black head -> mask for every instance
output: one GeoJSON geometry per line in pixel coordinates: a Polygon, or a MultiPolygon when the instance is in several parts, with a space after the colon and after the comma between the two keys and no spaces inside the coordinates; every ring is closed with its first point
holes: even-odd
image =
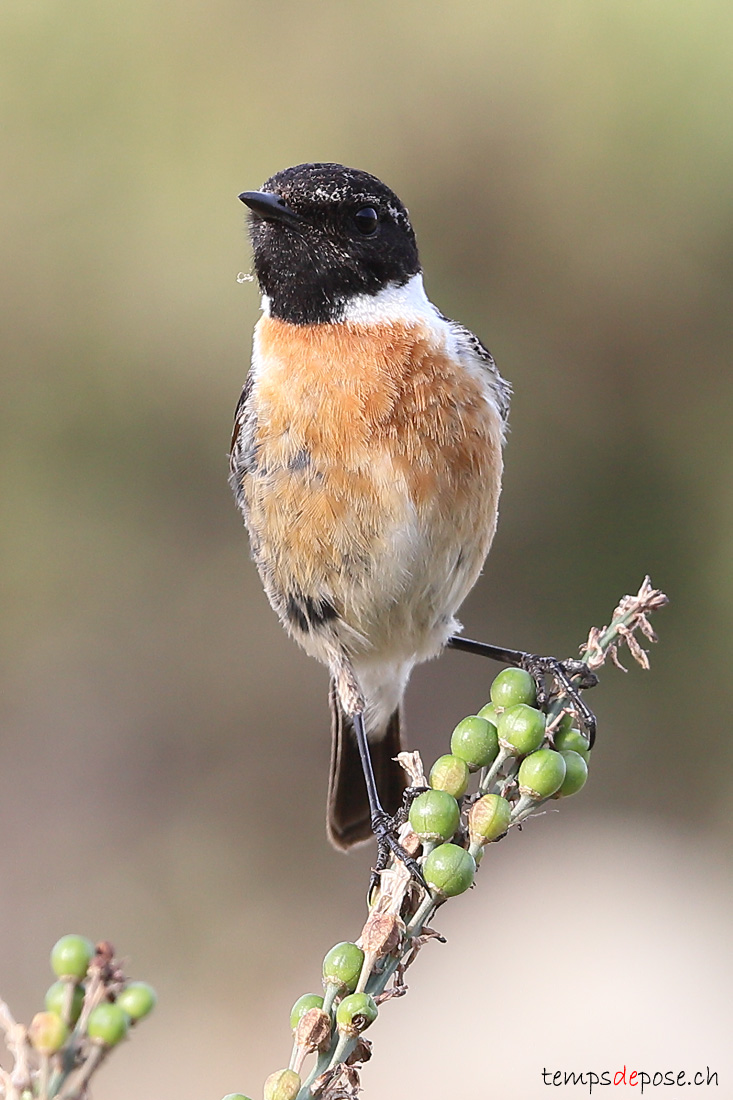
{"type": "Polygon", "coordinates": [[[260,192],[245,192],[238,197],[250,208],[250,232],[253,246],[255,272],[263,293],[270,299],[270,309],[273,316],[295,323],[320,323],[340,319],[346,302],[356,294],[374,295],[390,284],[403,285],[420,270],[417,248],[407,210],[397,196],[375,176],[337,164],[309,163],[285,169],[268,179],[260,192]]]}

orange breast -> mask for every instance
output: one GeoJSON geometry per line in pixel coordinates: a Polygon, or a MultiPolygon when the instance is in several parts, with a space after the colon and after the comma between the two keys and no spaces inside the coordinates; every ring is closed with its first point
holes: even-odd
{"type": "MultiPolygon", "coordinates": [[[[282,590],[293,583],[303,592],[327,593],[342,614],[365,597],[361,589],[382,572],[385,589],[399,589],[409,599],[410,577],[448,572],[459,557],[466,581],[451,602],[460,601],[475,580],[494,533],[502,467],[500,418],[478,374],[451,358],[439,334],[425,326],[328,324],[298,327],[264,316],[257,325],[252,399],[256,420],[256,470],[243,481],[249,525],[266,588],[282,590]]],[[[354,629],[367,630],[373,611],[364,607],[354,613],[354,629]]],[[[386,591],[384,599],[399,599],[398,591],[386,591]]]]}

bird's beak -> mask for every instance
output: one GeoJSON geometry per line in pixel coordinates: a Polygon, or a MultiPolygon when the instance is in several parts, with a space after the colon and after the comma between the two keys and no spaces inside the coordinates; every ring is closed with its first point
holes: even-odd
{"type": "Polygon", "coordinates": [[[279,195],[275,193],[252,191],[247,191],[240,194],[239,198],[257,217],[266,221],[277,222],[289,225],[295,225],[302,221],[301,216],[291,209],[279,195]]]}

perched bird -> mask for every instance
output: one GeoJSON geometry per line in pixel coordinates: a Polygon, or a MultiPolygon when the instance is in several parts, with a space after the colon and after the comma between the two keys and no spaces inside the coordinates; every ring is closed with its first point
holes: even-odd
{"type": "Polygon", "coordinates": [[[401,703],[414,665],[437,656],[461,627],[454,616],[479,575],[495,533],[510,390],[484,345],[469,330],[442,315],[426,296],[415,237],[406,208],[394,192],[372,174],[331,163],[307,163],[276,173],[258,190],[239,195],[248,208],[255,274],[262,292],[262,316],[256,325],[251,368],[236,411],[231,453],[231,483],[250,535],[252,552],[268,597],[286,629],[306,651],[326,665],[331,673],[332,751],[327,817],[328,835],[342,849],[373,835],[401,855],[390,819],[401,800],[404,782],[394,758],[401,748],[401,703]]]}

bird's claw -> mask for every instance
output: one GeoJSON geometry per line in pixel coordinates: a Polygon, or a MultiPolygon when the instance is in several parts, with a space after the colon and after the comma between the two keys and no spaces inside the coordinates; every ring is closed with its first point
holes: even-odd
{"type": "Polygon", "coordinates": [[[387,866],[390,855],[404,864],[413,879],[422,887],[427,890],[428,888],[417,860],[407,852],[399,842],[397,831],[406,819],[410,804],[423,788],[408,788],[404,797],[403,805],[393,817],[383,811],[372,816],[372,827],[378,846],[377,858],[370,878],[369,893],[370,897],[380,878],[380,874],[387,866]]]}
{"type": "Polygon", "coordinates": [[[537,692],[537,701],[539,706],[544,706],[547,700],[545,676],[549,675],[555,682],[557,688],[563,691],[570,699],[579,719],[585,728],[592,749],[596,734],[596,717],[582,699],[580,692],[596,686],[599,678],[585,663],[576,659],[569,659],[563,662],[554,657],[524,653],[521,660],[521,665],[534,679],[537,692]]]}
{"type": "Polygon", "coordinates": [[[398,828],[407,821],[412,804],[418,796],[430,788],[426,786],[409,786],[404,790],[402,804],[398,809],[393,819],[395,827],[398,828]]]}

